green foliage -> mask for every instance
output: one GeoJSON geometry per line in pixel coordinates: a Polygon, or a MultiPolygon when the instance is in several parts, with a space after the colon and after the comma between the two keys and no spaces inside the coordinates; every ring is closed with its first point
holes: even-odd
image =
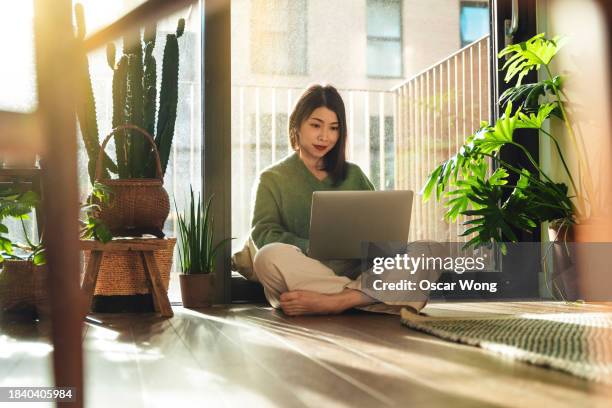
{"type": "MultiPolygon", "coordinates": [[[[142,57],[142,50],[140,47],[140,35],[138,35],[138,43],[130,50],[139,50],[126,54],[128,58],[127,87],[126,98],[124,102],[124,106],[126,113],[125,121],[128,123],[144,129],[144,102],[143,79],[144,73],[142,57]]],[[[130,177],[135,178],[142,177],[144,162],[144,147],[147,141],[143,137],[141,133],[135,130],[127,130],[128,156],[128,166],[130,173],[130,177]]],[[[124,44],[124,51],[127,47],[124,44]]]]}
{"type": "MultiPolygon", "coordinates": [[[[87,239],[94,239],[106,243],[112,240],[113,236],[111,232],[105,224],[100,220],[88,214],[85,221],[81,220],[81,237],[87,239]]],[[[92,209],[95,208],[95,211],[99,211],[99,207],[92,207],[92,209]]]]}
{"type": "Polygon", "coordinates": [[[87,239],[95,239],[105,243],[110,241],[114,237],[108,228],[97,216],[100,210],[100,205],[98,204],[108,203],[112,197],[112,190],[108,186],[96,182],[87,204],[81,205],[81,211],[86,216],[80,220],[81,227],[80,232],[80,237],[87,239]]]}
{"type": "MultiPolygon", "coordinates": [[[[74,6],[75,14],[75,18],[77,25],[77,33],[75,42],[76,54],[75,61],[77,65],[76,74],[76,78],[78,86],[78,101],[76,105],[76,111],[84,144],[89,159],[88,168],[90,179],[93,185],[95,170],[95,164],[99,150],[99,134],[96,115],[95,101],[89,71],[89,66],[86,52],[83,47],[83,42],[86,32],[85,20],[83,7],[79,2],[74,6]]],[[[108,178],[108,170],[114,173],[117,173],[117,168],[108,155],[104,154],[104,176],[108,178]]]]}
{"type": "Polygon", "coordinates": [[[215,245],[213,236],[214,226],[214,218],[210,213],[210,208],[213,197],[209,198],[204,208],[201,207],[201,200],[199,194],[196,200],[192,187],[190,189],[190,201],[189,206],[181,215],[175,201],[175,206],[177,213],[177,220],[179,228],[179,257],[182,271],[186,274],[209,273],[214,271],[216,255],[224,246],[231,241],[231,237],[222,240],[215,245]]]}
{"type": "MultiPolygon", "coordinates": [[[[153,136],[160,155],[163,174],[165,174],[173,140],[178,100],[179,47],[177,39],[184,30],[184,19],[179,19],[177,34],[168,34],[163,55],[161,89],[159,95],[159,108],[156,116],[157,102],[157,64],[153,53],[155,45],[156,31],[155,25],[146,26],[142,38],[139,31],[125,38],[123,52],[118,64],[114,67],[114,48],[107,48],[107,58],[114,72],[113,79],[113,128],[125,124],[135,125],[145,130],[153,136]]],[[[155,176],[155,159],[150,145],[138,131],[130,130],[116,134],[117,165],[120,178],[151,178],[155,176]]]]}
{"type": "MultiPolygon", "coordinates": [[[[128,55],[122,55],[114,70],[112,85],[113,101],[125,101],[127,92],[127,79],[128,59],[128,55]]],[[[115,143],[117,162],[118,174],[119,178],[130,178],[128,162],[128,152],[127,133],[124,129],[115,133],[115,143]]],[[[115,128],[122,124],[127,123],[126,112],[125,106],[120,103],[113,103],[113,111],[112,126],[115,128]]],[[[114,50],[114,46],[111,48],[114,50]]]]}
{"type": "Polygon", "coordinates": [[[107,62],[110,68],[113,69],[115,68],[116,48],[115,44],[110,42],[107,46],[106,50],[107,62]]]}
{"type": "MultiPolygon", "coordinates": [[[[0,188],[0,263],[5,259],[18,259],[31,261],[36,265],[45,265],[46,258],[43,235],[45,233],[41,231],[41,239],[35,243],[30,237],[24,221],[29,219],[29,215],[40,202],[40,197],[33,191],[11,186],[0,188]],[[8,237],[9,229],[2,221],[7,218],[13,218],[20,221],[22,231],[25,243],[14,242],[8,237]]],[[[81,206],[81,210],[87,214],[87,221],[81,221],[81,238],[92,238],[107,242],[112,239],[112,235],[104,223],[94,217],[96,211],[100,208],[94,204],[90,203],[81,206]]],[[[101,201],[108,202],[112,192],[105,186],[96,182],[93,195],[101,201]]]]}
{"type": "MultiPolygon", "coordinates": [[[[178,100],[179,47],[177,39],[184,33],[185,20],[180,18],[175,34],[169,34],[165,45],[162,72],[161,90],[159,94],[159,110],[157,104],[157,64],[153,54],[156,36],[156,25],[145,26],[143,37],[140,30],[131,33],[124,38],[123,53],[117,61],[116,55],[117,51],[114,44],[108,44],[106,50],[107,63],[113,71],[112,91],[113,97],[113,113],[112,124],[113,128],[126,124],[138,126],[151,134],[161,155],[162,169],[165,174],[173,140],[178,100]]],[[[77,113],[83,139],[89,158],[88,169],[92,186],[95,181],[95,169],[99,148],[99,133],[96,118],[95,102],[91,82],[87,57],[82,44],[86,31],[83,5],[75,4],[75,18],[77,25],[77,39],[80,93],[77,105],[77,113]]],[[[155,177],[155,161],[150,144],[146,141],[140,132],[133,130],[126,130],[115,133],[116,164],[104,153],[103,177],[108,178],[110,172],[118,174],[119,178],[132,178],[155,177]]]]}
{"type": "Polygon", "coordinates": [[[566,42],[565,38],[557,36],[551,40],[544,38],[544,33],[541,33],[526,41],[518,44],[509,45],[498,53],[498,57],[501,58],[509,55],[509,57],[502,69],[506,71],[505,82],[509,82],[516,76],[518,77],[517,81],[517,85],[521,85],[523,79],[531,70],[538,69],[543,65],[548,66],[554,57],[566,42]]]}
{"type": "MultiPolygon", "coordinates": [[[[509,197],[504,200],[504,188],[508,188],[505,175],[501,184],[493,175],[490,179],[475,178],[470,185],[470,191],[464,192],[464,197],[472,203],[472,209],[463,211],[462,215],[474,217],[463,224],[470,227],[462,233],[462,237],[477,233],[466,245],[482,245],[489,242],[518,241],[513,229],[529,231],[535,228],[542,222],[555,220],[572,218],[572,205],[567,195],[567,188],[565,184],[545,181],[539,182],[534,179],[527,170],[523,169],[521,174],[509,197]]],[[[502,251],[505,252],[505,246],[502,244],[502,251]]]]}
{"type": "MultiPolygon", "coordinates": [[[[155,25],[145,27],[144,39],[145,43],[144,66],[144,74],[143,85],[145,94],[144,97],[144,128],[149,134],[154,135],[155,131],[156,106],[157,92],[157,66],[156,61],[153,55],[154,46],[155,46],[156,29],[155,25]]],[[[148,155],[151,148],[147,142],[143,154],[148,155]]]]}
{"type": "Polygon", "coordinates": [[[554,116],[561,117],[564,102],[560,96],[562,77],[550,75],[550,79],[533,84],[521,84],[522,79],[532,70],[544,66],[549,73],[548,65],[564,43],[557,37],[548,41],[542,33],[525,42],[508,46],[499,53],[499,57],[509,56],[505,65],[507,82],[517,78],[517,84],[502,95],[500,103],[504,108],[504,113],[493,126],[483,121],[479,130],[467,138],[457,153],[436,167],[429,176],[421,192],[425,201],[434,195],[438,201],[444,199],[446,208],[445,218],[455,222],[460,215],[471,217],[464,224],[467,228],[461,236],[473,236],[466,245],[478,247],[496,242],[502,243],[502,251],[506,251],[503,241],[517,241],[516,230],[531,231],[544,221],[574,222],[575,210],[566,184],[554,182],[540,167],[526,148],[513,140],[514,132],[518,129],[536,129],[543,132],[552,139],[573,185],[573,180],[556,139],[542,129],[545,121],[554,116]],[[511,145],[517,147],[527,158],[537,171],[533,175],[529,170],[517,168],[499,158],[500,148],[511,145]],[[511,172],[517,180],[515,185],[510,184],[511,172]]]}
{"type": "MultiPolygon", "coordinates": [[[[166,44],[163,57],[162,78],[162,83],[160,93],[160,103],[156,135],[155,140],[160,157],[163,173],[165,173],[170,154],[176,119],[178,92],[179,50],[178,45],[177,36],[173,34],[168,34],[166,38],[166,44]]],[[[149,168],[149,177],[152,177],[155,168],[149,168]]]]}
{"type": "Polygon", "coordinates": [[[24,221],[29,219],[29,215],[38,204],[40,200],[39,196],[34,192],[29,190],[23,191],[16,186],[11,186],[0,189],[0,263],[5,259],[24,259],[33,260],[36,265],[40,265],[44,263],[44,250],[41,243],[35,243],[30,240],[24,221]],[[3,234],[9,234],[9,229],[2,221],[7,218],[11,218],[18,219],[21,223],[26,244],[12,242],[10,238],[3,234]],[[15,249],[21,250],[26,255],[21,255],[15,249]]]}
{"type": "MultiPolygon", "coordinates": [[[[546,79],[536,83],[523,84],[512,87],[503,92],[499,99],[500,106],[504,107],[509,103],[527,113],[533,113],[539,110],[540,104],[540,99],[543,98],[547,99],[554,96],[555,91],[561,90],[561,76],[556,76],[551,79],[546,79]]],[[[558,105],[552,113],[559,118],[562,118],[558,105]]]]}

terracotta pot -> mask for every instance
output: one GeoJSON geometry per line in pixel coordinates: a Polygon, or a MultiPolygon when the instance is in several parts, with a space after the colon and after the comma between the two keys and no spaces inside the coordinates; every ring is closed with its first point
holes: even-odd
{"type": "Polygon", "coordinates": [[[212,273],[199,273],[195,274],[179,274],[181,293],[183,306],[187,308],[199,308],[211,306],[213,298],[214,276],[212,273]]]}

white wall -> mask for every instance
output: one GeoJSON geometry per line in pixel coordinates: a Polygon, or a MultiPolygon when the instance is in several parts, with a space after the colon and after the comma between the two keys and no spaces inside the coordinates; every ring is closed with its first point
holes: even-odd
{"type": "MultiPolygon", "coordinates": [[[[609,91],[609,66],[603,18],[594,0],[538,0],[538,31],[547,33],[549,37],[556,35],[568,36],[569,42],[560,52],[552,65],[552,73],[562,73],[566,78],[564,89],[569,99],[569,116],[578,138],[584,149],[588,170],[592,176],[595,198],[602,202],[611,200],[603,184],[612,172],[609,161],[610,144],[609,91]]],[[[551,129],[561,142],[564,154],[571,162],[570,167],[575,179],[578,175],[577,156],[576,149],[567,131],[559,120],[554,120],[551,129]]],[[[541,158],[553,174],[566,180],[561,164],[547,139],[542,139],[541,158]]],[[[602,208],[594,210],[594,218],[602,215],[602,208]]]]}

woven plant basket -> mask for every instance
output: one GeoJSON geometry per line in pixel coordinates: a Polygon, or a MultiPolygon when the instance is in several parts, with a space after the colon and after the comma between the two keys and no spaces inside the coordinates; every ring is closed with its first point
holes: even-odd
{"type": "Polygon", "coordinates": [[[161,239],[164,235],[162,231],[170,210],[169,196],[163,186],[163,175],[159,155],[154,140],[148,132],[134,125],[122,125],[112,130],[102,143],[97,160],[95,177],[96,181],[109,187],[112,192],[108,203],[98,203],[101,209],[96,216],[104,222],[114,236],[140,236],[143,232],[155,235],[161,239]],[[151,145],[155,157],[156,173],[156,178],[122,179],[103,179],[103,153],[109,141],[117,132],[132,129],[140,132],[151,145]]]}
{"type": "MultiPolygon", "coordinates": [[[[97,279],[94,295],[101,295],[105,296],[118,295],[125,295],[146,294],[150,293],[150,289],[146,279],[141,257],[140,251],[104,251],[97,279]]],[[[176,238],[168,238],[163,240],[166,245],[164,249],[154,250],[154,255],[161,277],[164,288],[167,291],[169,284],[173,257],[173,253],[176,242],[176,238]]],[[[91,251],[83,251],[85,266],[89,263],[91,251]]]]}
{"type": "Polygon", "coordinates": [[[45,266],[35,266],[32,261],[18,260],[5,260],[2,264],[2,269],[0,272],[0,311],[9,312],[35,311],[39,314],[45,314],[48,310],[47,270],[45,266]]]}

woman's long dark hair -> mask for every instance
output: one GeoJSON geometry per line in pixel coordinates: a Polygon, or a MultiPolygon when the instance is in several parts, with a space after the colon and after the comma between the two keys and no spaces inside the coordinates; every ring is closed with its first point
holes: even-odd
{"type": "Polygon", "coordinates": [[[299,149],[298,136],[298,131],[302,123],[309,118],[313,111],[320,107],[325,107],[336,113],[338,119],[339,129],[339,136],[337,141],[333,148],[323,157],[324,169],[332,179],[334,186],[345,180],[347,170],[345,150],[347,135],[347,127],[345,109],[343,101],[338,91],[332,85],[321,85],[317,84],[311,86],[306,89],[297,102],[289,118],[289,127],[288,132],[291,145],[294,150],[299,149]]]}

